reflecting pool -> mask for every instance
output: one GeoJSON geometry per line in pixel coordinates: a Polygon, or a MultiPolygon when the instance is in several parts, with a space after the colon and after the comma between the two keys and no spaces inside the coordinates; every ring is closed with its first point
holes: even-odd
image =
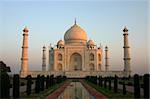
{"type": "Polygon", "coordinates": [[[83,83],[76,81],[78,82],[72,82],[68,85],[70,86],[65,87],[67,88],[62,92],[58,98],[59,99],[96,99],[94,97],[89,94],[87,90],[86,90],[82,84],[83,83]]]}

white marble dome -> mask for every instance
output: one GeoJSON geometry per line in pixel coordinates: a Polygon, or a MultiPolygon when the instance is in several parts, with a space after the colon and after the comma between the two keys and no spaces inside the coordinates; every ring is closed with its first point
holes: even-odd
{"type": "Polygon", "coordinates": [[[86,33],[80,26],[75,23],[71,28],[67,30],[64,36],[64,40],[67,41],[72,40],[76,40],[87,41],[87,34],[86,33]]]}

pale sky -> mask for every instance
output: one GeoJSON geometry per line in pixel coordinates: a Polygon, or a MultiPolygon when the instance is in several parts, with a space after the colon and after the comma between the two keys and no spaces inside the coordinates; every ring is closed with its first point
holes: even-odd
{"type": "MultiPolygon", "coordinates": [[[[149,72],[148,55],[149,57],[148,48],[149,43],[148,34],[148,14],[149,16],[148,0],[108,0],[104,1],[100,0],[83,0],[73,1],[69,0],[65,1],[61,0],[54,1],[50,0],[37,0],[39,1],[31,0],[25,0],[21,1],[17,0],[2,0],[0,3],[0,60],[4,61],[8,65],[10,66],[13,73],[17,73],[20,71],[21,63],[22,44],[23,38],[22,34],[23,34],[22,30],[26,25],[29,29],[29,66],[30,70],[41,70],[42,60],[42,46],[44,45],[48,48],[49,44],[56,45],[58,40],[63,38],[65,33],[74,23],[74,19],[77,18],[77,24],[79,25],[87,32],[88,38],[93,39],[96,44],[102,43],[103,49],[107,45],[109,49],[109,56],[110,70],[123,70],[123,32],[122,30],[126,25],[129,30],[129,42],[131,53],[131,68],[134,73],[138,73],[143,74],[149,72]]],[[[104,69],[104,49],[103,51],[103,71],[104,69]]],[[[48,59],[47,61],[47,68],[48,66],[48,59]]],[[[48,50],[47,52],[47,58],[48,56],[48,50]]]]}

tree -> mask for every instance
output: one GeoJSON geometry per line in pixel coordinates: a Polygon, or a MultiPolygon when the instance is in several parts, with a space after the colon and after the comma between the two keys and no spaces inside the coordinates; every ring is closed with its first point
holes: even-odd
{"type": "Polygon", "coordinates": [[[10,81],[9,76],[6,72],[5,74],[0,75],[1,80],[0,78],[1,85],[0,88],[1,88],[0,91],[0,95],[2,99],[4,98],[8,99],[9,97],[10,90],[9,92],[10,86],[10,81]]]}
{"type": "Polygon", "coordinates": [[[104,77],[104,88],[108,87],[107,86],[107,79],[108,78],[104,77]]]}
{"type": "Polygon", "coordinates": [[[68,78],[66,76],[63,76],[63,81],[64,81],[68,78]]]}
{"type": "Polygon", "coordinates": [[[26,92],[28,96],[31,94],[32,81],[32,79],[31,75],[28,75],[27,78],[27,85],[26,92]]]}
{"type": "Polygon", "coordinates": [[[126,89],[125,78],[123,76],[123,95],[126,95],[126,89]]]}
{"type": "Polygon", "coordinates": [[[15,74],[13,78],[13,97],[14,99],[18,99],[20,96],[20,79],[18,74],[15,74]]]}
{"type": "Polygon", "coordinates": [[[101,76],[99,76],[98,79],[98,84],[100,87],[101,83],[101,76]]]}
{"type": "Polygon", "coordinates": [[[114,83],[114,92],[117,93],[118,91],[118,78],[115,74],[114,83]]]}
{"type": "Polygon", "coordinates": [[[50,78],[48,74],[46,80],[46,89],[48,89],[50,81],[49,83],[49,80],[50,78]]]}
{"type": "Polygon", "coordinates": [[[10,67],[9,66],[5,66],[7,65],[2,61],[0,61],[0,74],[7,73],[7,72],[11,72],[10,67]]]}
{"type": "Polygon", "coordinates": [[[102,76],[101,78],[101,87],[103,87],[103,82],[104,78],[102,76]]]}
{"type": "Polygon", "coordinates": [[[45,78],[43,74],[40,78],[41,82],[41,91],[44,91],[44,86],[45,78]]]}
{"type": "Polygon", "coordinates": [[[111,77],[108,78],[109,82],[108,80],[109,84],[109,90],[111,90],[111,77]]]}
{"type": "Polygon", "coordinates": [[[58,84],[60,81],[60,76],[56,76],[56,83],[58,84]]]}
{"type": "Polygon", "coordinates": [[[37,75],[37,77],[35,83],[35,93],[39,93],[40,91],[40,75],[37,75]]]}
{"type": "Polygon", "coordinates": [[[139,76],[140,75],[136,74],[134,76],[134,95],[135,99],[139,99],[140,97],[140,87],[139,76]]]}
{"type": "Polygon", "coordinates": [[[143,90],[144,88],[144,97],[145,99],[149,99],[150,98],[149,95],[149,87],[150,89],[149,84],[150,78],[150,74],[145,74],[143,79],[144,85],[143,90]]]}
{"type": "Polygon", "coordinates": [[[54,84],[54,75],[51,75],[50,78],[50,86],[53,86],[54,84]]]}
{"type": "Polygon", "coordinates": [[[6,99],[10,97],[9,96],[10,90],[9,92],[10,88],[10,80],[9,76],[7,72],[11,72],[10,69],[10,67],[9,66],[5,66],[7,65],[2,61],[0,61],[0,98],[3,98],[1,99],[6,98],[6,99]]]}

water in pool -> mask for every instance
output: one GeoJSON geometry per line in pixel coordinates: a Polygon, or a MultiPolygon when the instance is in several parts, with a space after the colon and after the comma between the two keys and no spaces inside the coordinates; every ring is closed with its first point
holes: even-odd
{"type": "Polygon", "coordinates": [[[80,82],[71,82],[69,86],[67,86],[65,90],[62,92],[58,98],[59,99],[96,99],[88,93],[88,92],[80,82]]]}

